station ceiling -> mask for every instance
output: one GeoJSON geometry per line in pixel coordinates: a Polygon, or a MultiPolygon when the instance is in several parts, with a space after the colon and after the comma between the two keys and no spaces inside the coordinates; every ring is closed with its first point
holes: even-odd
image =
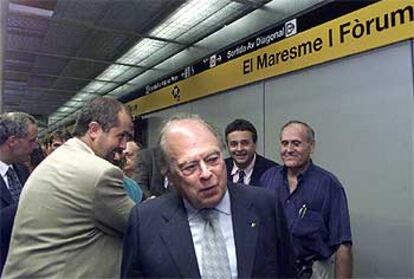
{"type": "Polygon", "coordinates": [[[80,0],[1,0],[1,76],[1,111],[24,111],[36,116],[50,130],[72,119],[84,103],[98,96],[110,96],[118,98],[131,94],[147,84],[224,47],[295,14],[327,1],[277,0],[80,0]]]}

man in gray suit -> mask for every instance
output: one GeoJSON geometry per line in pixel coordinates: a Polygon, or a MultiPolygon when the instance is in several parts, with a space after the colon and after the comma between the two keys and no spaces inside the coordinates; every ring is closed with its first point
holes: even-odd
{"type": "Polygon", "coordinates": [[[34,171],[28,180],[21,195],[13,230],[10,248],[3,275],[6,278],[110,278],[119,276],[122,252],[122,238],[126,227],[128,214],[133,205],[122,185],[122,171],[104,159],[117,147],[125,148],[126,140],[131,128],[131,118],[124,106],[118,101],[108,98],[97,98],[84,107],[78,117],[74,130],[74,138],[69,140],[45,159],[34,171]]]}

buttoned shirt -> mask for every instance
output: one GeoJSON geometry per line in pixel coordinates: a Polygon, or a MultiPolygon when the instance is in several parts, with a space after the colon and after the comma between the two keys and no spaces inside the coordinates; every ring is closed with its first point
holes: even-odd
{"type": "MultiPolygon", "coordinates": [[[[228,190],[227,190],[222,200],[214,209],[219,212],[219,225],[224,238],[232,276],[233,278],[237,278],[237,264],[236,251],[234,239],[232,218],[231,213],[231,206],[229,194],[228,190]]],[[[197,261],[201,276],[203,274],[202,265],[202,251],[203,233],[205,221],[202,218],[199,213],[200,210],[196,209],[184,198],[184,203],[187,213],[187,217],[189,224],[191,232],[195,250],[197,261]]]]}
{"type": "Polygon", "coordinates": [[[318,260],[328,259],[336,250],[340,244],[348,243],[352,243],[348,206],[344,188],[336,177],[329,172],[315,165],[311,162],[307,170],[298,176],[297,188],[290,194],[289,185],[287,178],[287,168],[278,166],[270,169],[263,174],[261,181],[266,188],[274,189],[278,196],[284,207],[288,223],[289,230],[291,234],[293,247],[298,258],[305,258],[312,257],[318,260]]]}
{"type": "Polygon", "coordinates": [[[13,167],[10,165],[8,165],[1,161],[0,162],[0,171],[1,177],[2,177],[4,182],[5,182],[7,188],[9,189],[9,184],[7,176],[7,172],[10,167],[13,167]]]}
{"type": "Polygon", "coordinates": [[[233,159],[233,167],[231,173],[233,183],[237,183],[239,178],[239,170],[243,170],[245,172],[244,183],[244,184],[248,185],[250,183],[252,174],[253,174],[253,171],[256,159],[256,154],[254,154],[254,156],[251,162],[245,169],[240,169],[235,163],[233,159]]]}

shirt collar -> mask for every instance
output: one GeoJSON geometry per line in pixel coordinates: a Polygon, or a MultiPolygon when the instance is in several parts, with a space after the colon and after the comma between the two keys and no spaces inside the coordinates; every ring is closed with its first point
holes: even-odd
{"type": "Polygon", "coordinates": [[[5,177],[8,170],[12,165],[8,165],[1,161],[0,162],[0,174],[4,177],[5,177]]]}
{"type": "MultiPolygon", "coordinates": [[[[224,214],[229,215],[231,214],[231,207],[229,193],[227,189],[224,196],[222,200],[214,207],[214,209],[224,214]]],[[[198,209],[194,208],[186,198],[183,198],[184,205],[187,213],[187,217],[189,221],[190,220],[196,217],[198,213],[201,209],[198,209]]]]}
{"type": "Polygon", "coordinates": [[[90,146],[79,137],[73,137],[64,143],[64,145],[69,145],[73,143],[78,144],[82,146],[89,152],[96,155],[96,154],[90,146]]]}
{"type": "MultiPolygon", "coordinates": [[[[256,153],[255,153],[251,162],[245,169],[242,170],[244,171],[246,176],[248,177],[252,176],[250,175],[252,174],[256,159],[256,153]]],[[[238,166],[235,163],[233,159],[233,167],[231,173],[232,176],[236,174],[239,170],[238,166]]]]}
{"type": "MultiPolygon", "coordinates": [[[[302,173],[298,175],[298,181],[302,180],[305,177],[307,177],[314,167],[314,165],[312,159],[310,159],[309,165],[307,169],[302,173]]],[[[281,174],[282,172],[283,176],[286,176],[287,174],[287,168],[284,164],[283,166],[280,170],[281,174]]]]}

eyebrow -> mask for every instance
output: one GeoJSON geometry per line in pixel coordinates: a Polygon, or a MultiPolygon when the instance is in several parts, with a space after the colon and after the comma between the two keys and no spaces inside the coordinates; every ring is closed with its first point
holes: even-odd
{"type": "MultiPolygon", "coordinates": [[[[220,155],[220,151],[218,150],[216,151],[214,151],[208,154],[202,158],[203,160],[213,155],[220,155]]],[[[177,163],[178,166],[183,166],[190,163],[198,162],[198,160],[188,160],[181,163],[177,163]]]]}

